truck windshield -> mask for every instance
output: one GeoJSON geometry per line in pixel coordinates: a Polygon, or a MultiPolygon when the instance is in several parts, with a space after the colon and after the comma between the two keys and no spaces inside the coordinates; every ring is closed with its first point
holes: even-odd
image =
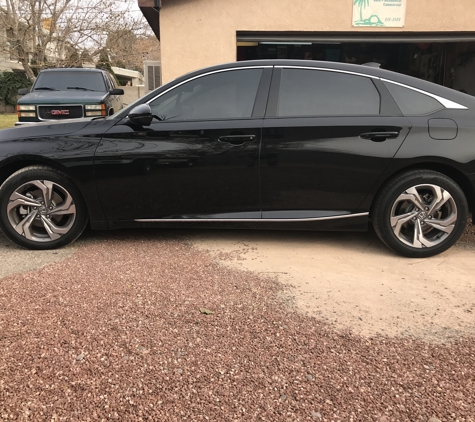
{"type": "Polygon", "coordinates": [[[98,72],[91,72],[75,71],[63,71],[41,72],[38,76],[33,90],[39,90],[45,87],[48,87],[57,90],[65,91],[81,87],[88,90],[105,92],[107,89],[102,74],[98,72]]]}

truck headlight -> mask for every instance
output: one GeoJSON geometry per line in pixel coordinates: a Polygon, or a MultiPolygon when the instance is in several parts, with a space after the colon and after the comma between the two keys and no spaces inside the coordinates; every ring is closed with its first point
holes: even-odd
{"type": "Polygon", "coordinates": [[[85,105],[85,114],[87,117],[98,116],[106,116],[106,111],[105,104],[88,104],[90,105],[85,105]]]}
{"type": "Polygon", "coordinates": [[[34,105],[17,105],[16,109],[17,111],[17,115],[19,118],[22,117],[36,117],[36,106],[34,105]]]}

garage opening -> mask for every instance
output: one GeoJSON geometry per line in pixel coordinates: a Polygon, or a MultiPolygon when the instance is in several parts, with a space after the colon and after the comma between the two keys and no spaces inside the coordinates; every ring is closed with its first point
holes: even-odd
{"type": "Polygon", "coordinates": [[[475,33],[465,34],[413,34],[409,35],[391,34],[382,35],[377,33],[367,34],[356,33],[342,34],[305,34],[253,33],[237,32],[237,60],[280,59],[320,60],[360,64],[368,62],[376,62],[381,64],[381,68],[413,76],[471,94],[475,96],[475,33]]]}

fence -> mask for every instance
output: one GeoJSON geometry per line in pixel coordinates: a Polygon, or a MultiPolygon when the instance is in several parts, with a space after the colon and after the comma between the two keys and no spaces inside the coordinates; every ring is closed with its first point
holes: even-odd
{"type": "Polygon", "coordinates": [[[13,105],[7,105],[1,102],[0,103],[0,114],[9,113],[15,113],[15,106],[13,105]]]}

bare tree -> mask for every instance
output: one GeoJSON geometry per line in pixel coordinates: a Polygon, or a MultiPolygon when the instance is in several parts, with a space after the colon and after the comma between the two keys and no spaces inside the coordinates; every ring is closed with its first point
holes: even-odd
{"type": "Polygon", "coordinates": [[[126,0],[122,2],[107,0],[0,0],[0,49],[20,62],[30,80],[35,79],[35,71],[54,66],[58,67],[79,65],[84,57],[94,60],[105,49],[108,36],[120,30],[127,30],[134,34],[143,34],[147,32],[149,26],[140,14],[131,12],[133,0],[126,0]]]}
{"type": "Polygon", "coordinates": [[[110,61],[113,66],[121,67],[139,71],[143,71],[143,62],[146,60],[160,60],[160,45],[157,39],[154,35],[148,35],[136,32],[129,29],[119,29],[121,30],[109,32],[106,44],[106,48],[109,54],[110,61]]]}

